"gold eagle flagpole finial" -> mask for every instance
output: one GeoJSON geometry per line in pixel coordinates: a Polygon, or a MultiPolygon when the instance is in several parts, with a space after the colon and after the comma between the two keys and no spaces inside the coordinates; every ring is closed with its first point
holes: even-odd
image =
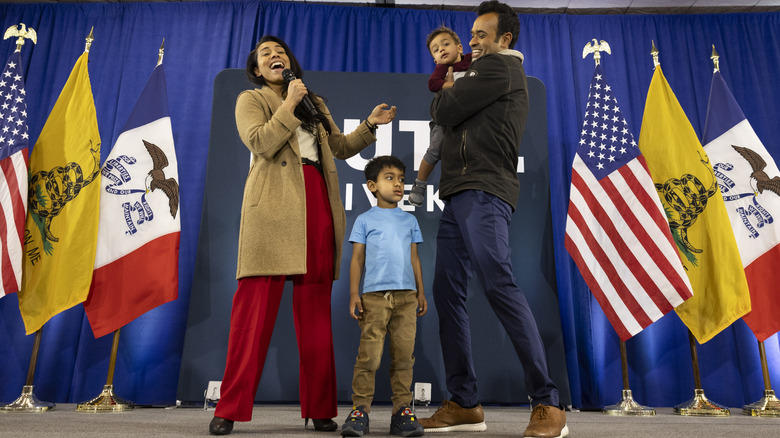
{"type": "Polygon", "coordinates": [[[714,66],[714,70],[713,73],[718,72],[719,72],[719,56],[715,49],[714,43],[712,46],[712,54],[710,58],[713,62],[714,66]]]}
{"type": "Polygon", "coordinates": [[[83,50],[87,53],[89,53],[90,48],[94,39],[93,35],[94,27],[93,25],[92,27],[89,34],[86,38],[85,50],[83,50]]]}
{"type": "Polygon", "coordinates": [[[164,53],[164,39],[163,37],[162,43],[158,52],[158,59],[157,66],[161,65],[163,61],[164,53]]]}
{"type": "Polygon", "coordinates": [[[585,45],[582,56],[584,60],[588,54],[593,53],[593,58],[597,67],[600,63],[600,59],[601,57],[600,52],[606,52],[607,54],[611,54],[611,49],[608,43],[604,40],[598,41],[594,37],[591,42],[590,42],[585,45]]]}
{"type": "Polygon", "coordinates": [[[650,52],[653,58],[653,63],[655,68],[656,67],[660,65],[658,58],[658,56],[659,52],[654,43],[654,40],[651,40],[652,44],[651,48],[651,52],[650,52]]]}
{"type": "Polygon", "coordinates": [[[27,28],[24,23],[20,23],[20,29],[15,25],[10,26],[5,32],[4,39],[7,39],[11,37],[17,37],[16,44],[16,48],[15,52],[20,52],[21,48],[24,44],[26,39],[32,40],[33,44],[37,44],[37,35],[36,31],[32,28],[27,28]]]}

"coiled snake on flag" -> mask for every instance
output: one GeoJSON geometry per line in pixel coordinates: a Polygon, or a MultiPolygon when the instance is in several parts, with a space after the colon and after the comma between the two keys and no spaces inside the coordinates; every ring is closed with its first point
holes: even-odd
{"type": "Polygon", "coordinates": [[[85,178],[80,165],[75,162],[69,162],[64,166],[58,166],[48,171],[41,171],[31,176],[30,181],[29,209],[33,216],[34,220],[40,229],[46,252],[51,253],[51,244],[46,241],[56,242],[60,239],[53,235],[50,228],[52,219],[58,215],[67,203],[76,198],[82,189],[94,181],[100,171],[100,143],[94,149],[90,139],[90,150],[94,163],[94,170],[85,178]]]}
{"type": "Polygon", "coordinates": [[[717,181],[711,166],[709,166],[709,160],[700,159],[712,176],[713,181],[709,188],[705,188],[704,184],[695,176],[690,174],[684,174],[680,179],[672,178],[661,184],[656,182],[655,187],[665,202],[674,212],[667,211],[668,221],[671,228],[678,230],[680,241],[686,249],[694,253],[700,253],[704,250],[696,248],[689,242],[687,232],[690,227],[694,225],[699,216],[704,212],[710,197],[717,193],[717,181]]]}

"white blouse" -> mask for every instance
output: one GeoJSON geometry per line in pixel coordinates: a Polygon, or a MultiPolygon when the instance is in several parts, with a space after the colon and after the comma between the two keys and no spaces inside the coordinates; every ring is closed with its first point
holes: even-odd
{"type": "Polygon", "coordinates": [[[306,158],[314,162],[318,162],[319,160],[316,137],[299,126],[296,131],[301,157],[306,158]]]}

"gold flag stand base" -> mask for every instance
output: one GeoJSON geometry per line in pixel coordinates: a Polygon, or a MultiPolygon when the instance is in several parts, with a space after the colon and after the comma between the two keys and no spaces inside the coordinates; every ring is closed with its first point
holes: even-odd
{"type": "Polygon", "coordinates": [[[765,390],[764,395],[761,399],[753,403],[743,407],[742,412],[745,415],[765,417],[780,417],[780,401],[775,395],[773,390],[765,390]]]}
{"type": "Polygon", "coordinates": [[[100,395],[89,401],[78,405],[75,411],[82,412],[91,412],[95,413],[102,412],[120,412],[132,410],[134,409],[134,404],[113,394],[113,385],[105,385],[100,395]]]}
{"type": "Polygon", "coordinates": [[[622,390],[622,400],[616,404],[604,407],[602,411],[604,414],[616,416],[652,416],[656,414],[656,411],[652,408],[644,406],[634,401],[631,390],[622,390]]]}
{"type": "Polygon", "coordinates": [[[54,408],[56,404],[49,402],[43,402],[37,399],[33,391],[33,385],[25,385],[19,398],[18,398],[13,402],[7,405],[0,406],[0,412],[43,412],[54,408]]]}
{"type": "Polygon", "coordinates": [[[730,416],[730,412],[729,409],[707,399],[704,393],[703,389],[695,389],[695,393],[694,398],[685,403],[675,406],[673,410],[675,414],[691,416],[714,416],[721,417],[730,416]]]}

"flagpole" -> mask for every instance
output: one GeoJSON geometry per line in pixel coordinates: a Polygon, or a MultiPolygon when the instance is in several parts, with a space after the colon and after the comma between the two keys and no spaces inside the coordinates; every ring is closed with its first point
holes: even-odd
{"type": "Polygon", "coordinates": [[[156,65],[156,66],[160,66],[162,64],[164,55],[164,37],[163,39],[160,48],[158,52],[158,61],[156,65]]]}
{"type": "Polygon", "coordinates": [[[714,69],[713,73],[718,72],[720,71],[719,66],[719,56],[715,49],[714,43],[712,46],[712,53],[710,59],[712,59],[714,65],[714,69]]]}
{"type": "Polygon", "coordinates": [[[26,383],[19,398],[9,404],[4,406],[0,406],[0,412],[43,412],[54,408],[56,404],[49,402],[45,402],[38,400],[34,393],[33,383],[41,337],[41,333],[42,329],[36,330],[32,352],[26,383]]]}
{"type": "MultiPolygon", "coordinates": [[[[762,341],[758,341],[759,352],[762,369],[764,385],[764,396],[756,402],[743,406],[742,415],[776,417],[780,417],[780,402],[771,388],[771,385],[764,343],[762,341]]],[[[714,66],[714,72],[719,72],[719,56],[713,43],[711,56],[714,66]]]]}
{"type": "Polygon", "coordinates": [[[764,343],[760,341],[758,343],[764,383],[765,388],[763,397],[757,401],[743,407],[742,411],[744,415],[772,417],[780,417],[780,402],[771,388],[771,384],[769,374],[764,343]]]}
{"type": "Polygon", "coordinates": [[[15,52],[20,52],[22,47],[25,43],[25,39],[30,39],[35,45],[37,42],[37,35],[36,31],[32,28],[27,28],[24,23],[20,23],[21,28],[17,28],[17,26],[13,25],[6,29],[3,39],[7,39],[11,37],[17,37],[16,44],[16,48],[15,52]]]}
{"type": "MultiPolygon", "coordinates": [[[[96,397],[89,401],[82,403],[77,406],[76,410],[80,412],[120,412],[133,410],[134,406],[133,402],[125,400],[114,394],[113,387],[113,380],[118,350],[119,338],[121,326],[114,331],[113,341],[106,383],[101,393],[96,397]]],[[[164,39],[161,45],[158,54],[157,66],[161,65],[164,52],[164,39]]],[[[85,51],[89,51],[93,36],[91,31],[86,44],[85,51]]],[[[88,306],[85,306],[88,314],[90,310],[88,306]]]]}
{"type": "MultiPolygon", "coordinates": [[[[0,412],[43,412],[54,408],[56,404],[49,402],[45,402],[38,400],[34,393],[34,387],[33,385],[38,353],[40,347],[41,333],[42,329],[38,329],[35,334],[32,353],[26,383],[23,387],[22,394],[13,402],[7,405],[0,406],[0,412]]],[[[35,45],[37,42],[37,32],[32,28],[27,28],[24,23],[20,23],[20,29],[15,24],[7,28],[4,34],[4,39],[17,36],[15,52],[20,52],[22,47],[25,43],[25,39],[30,39],[35,45]]]]}
{"type": "MultiPolygon", "coordinates": [[[[675,406],[673,410],[675,414],[690,416],[730,416],[730,410],[707,399],[701,387],[701,383],[699,371],[699,367],[694,335],[688,329],[689,343],[691,354],[695,385],[694,397],[687,402],[675,406]]],[[[651,49],[650,53],[653,60],[654,70],[660,67],[659,52],[653,40],[651,44],[651,49]]]]}
{"type": "MultiPolygon", "coordinates": [[[[655,414],[655,410],[644,406],[634,401],[629,386],[626,349],[625,342],[621,339],[620,347],[623,383],[622,397],[621,401],[616,404],[604,407],[602,411],[604,414],[616,416],[633,415],[650,416],[655,414]]],[[[582,56],[584,60],[588,54],[592,53],[596,68],[600,65],[601,59],[601,51],[611,55],[611,49],[608,43],[604,40],[599,40],[593,37],[592,42],[588,42],[584,47],[582,56]]]]}
{"type": "Polygon", "coordinates": [[[675,406],[673,410],[675,414],[689,416],[714,416],[721,417],[730,416],[729,409],[707,399],[701,386],[701,381],[697,353],[695,344],[696,342],[691,330],[688,331],[695,385],[694,396],[690,401],[675,406]]]}
{"type": "Polygon", "coordinates": [[[622,368],[623,384],[622,397],[621,401],[616,404],[604,407],[602,411],[604,414],[616,416],[654,416],[656,413],[655,409],[641,405],[635,401],[632,396],[632,392],[629,387],[628,371],[627,366],[627,356],[625,342],[621,340],[620,345],[621,362],[622,368]]]}
{"type": "MultiPolygon", "coordinates": [[[[77,405],[76,411],[81,412],[118,412],[132,410],[134,406],[132,402],[129,402],[114,395],[113,390],[113,377],[118,347],[118,343],[120,330],[118,328],[114,333],[113,343],[108,372],[107,382],[102,391],[98,396],[86,402],[77,405]]],[[[89,53],[94,37],[94,25],[86,39],[84,52],[89,53]]]]}
{"type": "Polygon", "coordinates": [[[89,35],[86,38],[85,47],[84,52],[89,53],[93,40],[94,42],[94,37],[93,33],[94,29],[94,25],[90,31],[89,35]]]}
{"type": "MultiPolygon", "coordinates": [[[[780,417],[780,400],[775,396],[774,392],[771,388],[771,385],[764,344],[762,341],[758,341],[759,352],[763,375],[764,387],[764,396],[756,402],[743,406],[742,412],[744,415],[774,417],[780,417]]],[[[719,63],[719,56],[713,43],[710,59],[713,61],[713,74],[720,72],[719,63]]]]}
{"type": "Polygon", "coordinates": [[[592,43],[590,42],[585,45],[583,51],[583,59],[587,58],[587,55],[592,53],[594,61],[596,66],[600,65],[600,61],[601,57],[600,52],[606,52],[607,54],[611,54],[611,49],[608,43],[603,40],[599,41],[595,38],[593,38],[592,43]]]}
{"type": "Polygon", "coordinates": [[[119,336],[121,328],[114,331],[113,341],[109,365],[107,380],[101,393],[96,397],[86,402],[77,405],[76,411],[81,412],[91,412],[95,413],[102,412],[119,412],[128,411],[134,409],[134,404],[115,395],[113,391],[113,379],[118,349],[119,336]]]}

